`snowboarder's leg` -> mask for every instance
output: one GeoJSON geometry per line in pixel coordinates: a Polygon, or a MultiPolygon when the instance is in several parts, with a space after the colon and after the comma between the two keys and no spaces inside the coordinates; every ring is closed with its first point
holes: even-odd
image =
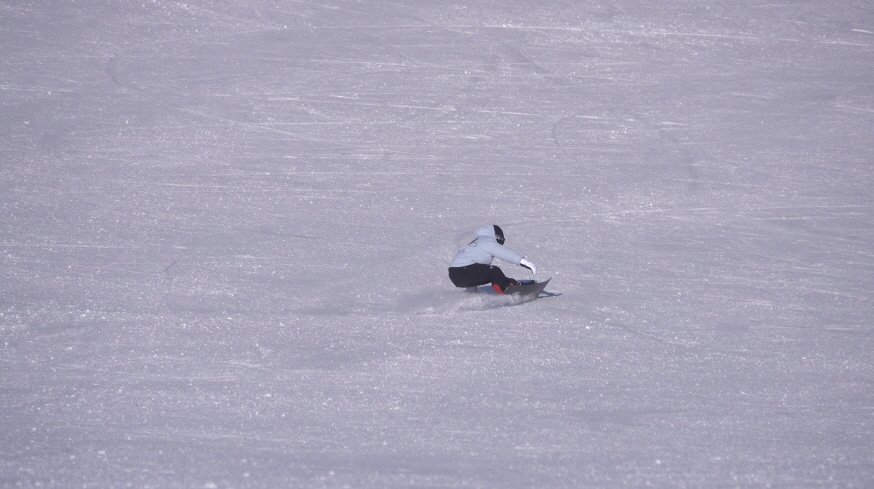
{"type": "Polygon", "coordinates": [[[475,287],[487,284],[491,282],[491,274],[489,265],[479,264],[475,264],[462,267],[452,267],[448,269],[450,279],[456,287],[463,288],[475,287]]]}
{"type": "Polygon", "coordinates": [[[503,294],[510,285],[516,285],[519,283],[514,279],[506,277],[502,270],[496,266],[490,266],[489,272],[490,282],[497,293],[503,294]]]}

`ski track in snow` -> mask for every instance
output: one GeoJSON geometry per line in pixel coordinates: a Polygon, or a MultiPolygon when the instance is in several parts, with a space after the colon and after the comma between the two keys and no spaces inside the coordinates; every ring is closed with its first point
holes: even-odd
{"type": "MultiPolygon", "coordinates": [[[[387,2],[88,0],[47,4],[12,1],[0,6],[0,153],[0,372],[5,380],[0,397],[0,487],[868,487],[874,477],[872,375],[874,244],[874,40],[871,2],[568,2],[387,2]],[[510,246],[537,262],[540,278],[555,276],[543,298],[522,305],[492,293],[468,294],[451,287],[445,269],[462,235],[487,222],[502,224],[510,246]]],[[[506,264],[508,275],[529,279],[529,271],[506,264]]]]}

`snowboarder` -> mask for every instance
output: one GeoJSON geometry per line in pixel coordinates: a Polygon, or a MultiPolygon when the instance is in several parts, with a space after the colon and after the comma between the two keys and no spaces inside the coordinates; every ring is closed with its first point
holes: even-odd
{"type": "Polygon", "coordinates": [[[505,241],[503,232],[499,226],[495,225],[480,226],[476,231],[476,238],[459,251],[452,260],[448,270],[450,279],[457,288],[472,288],[490,283],[497,293],[503,294],[509,286],[520,284],[517,280],[507,277],[499,267],[492,265],[492,261],[496,257],[504,261],[524,267],[536,273],[535,265],[517,252],[503,246],[505,241]]]}

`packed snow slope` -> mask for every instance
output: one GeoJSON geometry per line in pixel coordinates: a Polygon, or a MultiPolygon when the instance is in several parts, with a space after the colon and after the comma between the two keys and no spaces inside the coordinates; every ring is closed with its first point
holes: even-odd
{"type": "MultiPolygon", "coordinates": [[[[550,488],[555,487],[870,487],[874,478],[874,4],[867,0],[587,1],[86,0],[43,2],[6,0],[0,11],[0,486],[207,488],[344,487],[550,488]],[[465,234],[492,222],[503,226],[508,245],[538,264],[538,278],[556,277],[541,300],[514,306],[495,294],[466,295],[449,284],[445,268],[465,234]]],[[[506,264],[508,275],[530,279],[529,271],[506,264]]]]}

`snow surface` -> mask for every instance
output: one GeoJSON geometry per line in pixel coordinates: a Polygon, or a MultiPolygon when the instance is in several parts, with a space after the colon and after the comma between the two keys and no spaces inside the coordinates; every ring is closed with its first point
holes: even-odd
{"type": "MultiPolygon", "coordinates": [[[[540,488],[545,487],[872,487],[874,480],[874,6],[870,0],[601,1],[78,0],[43,2],[8,0],[0,3],[0,375],[0,486],[207,488],[314,487],[540,488]],[[555,275],[548,298],[509,308],[497,295],[462,293],[450,285],[445,270],[460,236],[490,222],[503,226],[510,246],[537,263],[539,279],[555,275]]],[[[529,279],[528,271],[507,265],[509,275],[529,279]]]]}

